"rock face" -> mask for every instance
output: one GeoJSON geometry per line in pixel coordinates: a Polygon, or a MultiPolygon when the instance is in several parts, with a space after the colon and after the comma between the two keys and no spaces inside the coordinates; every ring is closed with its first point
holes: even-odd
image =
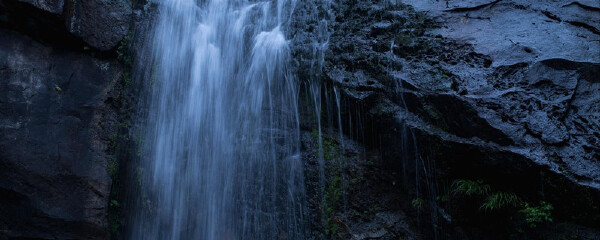
{"type": "MultiPolygon", "coordinates": [[[[345,133],[362,142],[368,150],[378,152],[380,166],[404,176],[397,179],[415,196],[414,204],[423,201],[433,225],[427,227],[416,223],[426,237],[475,238],[487,237],[491,234],[501,238],[515,237],[503,229],[513,223],[492,222],[480,217],[487,214],[475,211],[470,217],[464,217],[465,208],[458,208],[452,196],[452,181],[459,179],[481,180],[499,191],[514,193],[525,202],[549,201],[554,205],[555,222],[573,222],[594,229],[587,237],[591,239],[600,236],[600,211],[597,206],[600,199],[600,62],[599,7],[597,1],[455,1],[333,1],[329,8],[309,1],[297,7],[297,23],[292,46],[298,69],[309,69],[313,66],[322,66],[322,72],[299,71],[300,79],[321,79],[324,92],[323,105],[335,106],[333,89],[338,88],[341,96],[342,127],[345,133]],[[496,224],[502,226],[483,234],[485,224],[496,224]],[[327,42],[327,50],[321,49],[319,43],[327,42]],[[478,220],[463,220],[472,217],[477,216],[478,220]]],[[[555,228],[548,236],[561,236],[572,230],[555,228]]],[[[337,112],[322,110],[335,122],[337,112]]]]}
{"type": "Polygon", "coordinates": [[[376,164],[379,156],[367,151],[359,144],[347,138],[340,138],[338,134],[324,133],[322,137],[324,158],[327,163],[323,166],[324,178],[320,180],[319,165],[319,140],[318,132],[303,132],[301,137],[306,181],[308,211],[306,216],[309,222],[307,239],[352,239],[356,240],[369,239],[418,239],[410,224],[414,222],[409,219],[404,209],[407,197],[400,185],[395,182],[395,177],[376,164]]]}
{"type": "Polygon", "coordinates": [[[67,18],[66,25],[70,32],[84,40],[87,44],[100,50],[108,50],[115,47],[128,33],[132,16],[132,10],[130,4],[127,0],[93,0],[91,1],[71,1],[69,8],[66,12],[71,16],[64,16],[67,18]]]}
{"type": "MultiPolygon", "coordinates": [[[[484,120],[510,142],[504,143],[489,139],[503,146],[512,146],[513,150],[539,164],[548,165],[556,171],[562,172],[581,184],[600,189],[600,134],[600,83],[600,31],[600,4],[596,1],[568,1],[559,3],[552,1],[467,1],[451,4],[447,8],[441,7],[442,3],[405,1],[417,9],[430,11],[443,22],[442,28],[432,31],[448,38],[461,40],[473,47],[473,54],[482,54],[488,62],[483,64],[471,63],[462,64],[455,60],[439,59],[438,65],[454,84],[455,91],[444,91],[473,107],[477,117],[484,120]]],[[[430,90],[422,80],[412,77],[419,88],[430,90]]],[[[484,139],[482,130],[480,134],[470,136],[484,139]]]]}
{"type": "MultiPolygon", "coordinates": [[[[14,22],[10,25],[27,25],[33,22],[38,22],[34,25],[44,25],[39,28],[47,28],[52,30],[38,29],[38,31],[45,31],[45,35],[56,35],[66,30],[75,37],[81,40],[91,47],[102,51],[106,51],[115,48],[122,39],[128,34],[132,17],[132,11],[131,4],[125,0],[96,0],[86,1],[40,0],[2,0],[0,3],[0,14],[8,16],[9,21],[21,18],[18,22],[14,22]]],[[[53,37],[55,36],[40,36],[43,38],[53,37]]]]}
{"type": "MultiPolygon", "coordinates": [[[[600,9],[577,2],[549,8],[550,4],[532,3],[526,6],[512,1],[497,1],[479,5],[468,5],[444,10],[440,29],[433,29],[426,35],[427,23],[405,23],[407,14],[399,10],[381,10],[385,6],[373,5],[359,5],[353,8],[368,14],[382,14],[380,23],[358,25],[356,33],[349,36],[342,30],[338,40],[334,34],[330,58],[325,73],[334,84],[342,86],[349,97],[362,102],[368,101],[396,105],[415,115],[431,128],[435,128],[440,136],[452,135],[468,142],[480,142],[487,146],[514,152],[540,165],[546,165],[580,184],[600,189],[599,137],[600,121],[599,115],[600,91],[600,56],[594,53],[600,52],[600,35],[594,31],[600,9]],[[522,15],[513,12],[520,11],[545,17],[544,21],[525,15],[532,23],[544,22],[543,31],[514,36],[523,40],[499,44],[490,38],[508,39],[515,22],[505,21],[504,14],[513,14],[519,19],[522,15]],[[466,12],[470,22],[492,23],[489,29],[496,29],[497,33],[482,33],[486,37],[452,30],[466,12]],[[547,40],[557,35],[577,43],[576,46],[565,45],[560,41],[540,42],[542,38],[547,40]],[[563,16],[558,13],[563,13],[568,25],[546,16],[563,16]],[[358,50],[358,55],[347,52],[348,46],[358,50]],[[548,28],[569,33],[559,35],[548,28]],[[534,57],[523,56],[533,53],[534,57]]],[[[472,23],[478,30],[485,27],[472,23]]],[[[340,24],[343,29],[345,22],[340,24]]]]}
{"type": "Polygon", "coordinates": [[[103,115],[110,110],[111,89],[122,79],[122,67],[114,60],[102,60],[92,57],[87,53],[43,44],[19,33],[0,28],[0,196],[0,239],[109,239],[107,212],[111,182],[107,168],[110,157],[105,153],[108,146],[111,121],[103,115]]]}
{"type": "Polygon", "coordinates": [[[573,1],[531,0],[479,0],[457,1],[431,1],[405,0],[401,2],[414,6],[417,11],[426,11],[444,24],[437,32],[446,37],[463,40],[473,45],[476,52],[490,56],[492,60],[492,66],[511,65],[523,62],[534,62],[549,59],[558,58],[578,62],[596,62],[600,61],[598,54],[600,47],[597,43],[600,33],[600,23],[599,18],[600,2],[592,0],[573,1]]]}
{"type": "Polygon", "coordinates": [[[127,45],[129,29],[132,24],[132,10],[129,2],[122,0],[65,1],[46,0],[0,0],[0,197],[0,239],[108,239],[115,234],[119,227],[119,205],[117,201],[119,168],[120,136],[127,135],[128,117],[132,112],[134,94],[127,87],[130,83],[129,65],[127,45]]]}

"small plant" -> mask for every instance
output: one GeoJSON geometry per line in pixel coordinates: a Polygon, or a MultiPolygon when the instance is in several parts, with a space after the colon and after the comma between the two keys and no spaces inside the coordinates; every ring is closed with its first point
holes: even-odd
{"type": "Polygon", "coordinates": [[[459,195],[464,195],[468,196],[477,195],[487,195],[490,191],[490,186],[487,184],[483,184],[483,181],[479,180],[479,181],[468,180],[462,179],[458,179],[460,180],[455,180],[452,185],[453,187],[453,193],[459,195]]]}
{"type": "Polygon", "coordinates": [[[121,222],[120,217],[121,214],[120,209],[120,205],[118,201],[114,199],[110,201],[109,210],[109,217],[110,231],[114,239],[119,239],[119,230],[121,226],[121,222]]]}
{"type": "Polygon", "coordinates": [[[328,190],[326,196],[326,200],[328,205],[327,212],[328,214],[332,213],[342,196],[342,180],[340,176],[335,176],[331,181],[328,186],[328,190]]]}
{"type": "Polygon", "coordinates": [[[326,224],[327,226],[325,230],[325,234],[331,236],[335,236],[337,233],[339,229],[339,225],[337,224],[333,218],[329,218],[326,220],[326,224]]]}
{"type": "Polygon", "coordinates": [[[326,215],[325,230],[325,234],[329,236],[335,236],[339,230],[338,221],[335,220],[335,211],[339,208],[339,203],[343,195],[342,189],[343,187],[343,181],[340,175],[341,175],[340,170],[338,169],[333,172],[333,177],[328,184],[326,194],[324,198],[324,203],[326,207],[326,215]]]}
{"type": "Polygon", "coordinates": [[[521,213],[525,214],[525,219],[529,226],[533,228],[538,224],[546,222],[552,222],[551,213],[553,209],[552,204],[540,200],[540,205],[535,207],[531,206],[527,203],[524,204],[524,209],[520,210],[521,213]]]}
{"type": "Polygon", "coordinates": [[[383,103],[381,103],[377,105],[377,107],[379,111],[380,112],[384,112],[386,108],[386,105],[383,103]]]}
{"type": "Polygon", "coordinates": [[[119,169],[119,163],[117,159],[109,159],[107,163],[107,171],[110,177],[114,180],[118,177],[119,169]]]}
{"type": "Polygon", "coordinates": [[[332,140],[327,139],[323,139],[322,143],[323,145],[323,152],[324,158],[328,160],[332,160],[338,153],[336,149],[337,147],[337,143],[332,140]]]}
{"type": "Polygon", "coordinates": [[[446,194],[439,196],[436,197],[436,200],[442,202],[442,203],[450,201],[450,196],[449,196],[446,194]]]}
{"type": "Polygon", "coordinates": [[[130,70],[126,70],[125,72],[124,70],[123,77],[123,83],[126,85],[124,86],[129,86],[131,83],[131,74],[130,70]]]}
{"type": "Polygon", "coordinates": [[[486,198],[484,203],[481,206],[482,209],[487,210],[494,210],[510,206],[516,207],[520,205],[522,203],[521,199],[515,194],[513,193],[499,192],[498,192],[491,195],[486,198]]]}
{"type": "Polygon", "coordinates": [[[131,76],[132,60],[130,48],[131,39],[132,37],[130,32],[123,38],[118,48],[117,49],[117,59],[124,65],[123,80],[123,87],[128,87],[131,83],[131,76]]]}
{"type": "Polygon", "coordinates": [[[132,61],[131,62],[131,57],[129,53],[129,46],[131,39],[131,32],[124,37],[123,38],[118,48],[117,49],[117,57],[119,61],[126,65],[131,65],[132,61]]]}
{"type": "Polygon", "coordinates": [[[117,145],[119,139],[117,138],[119,137],[117,133],[118,132],[114,132],[110,134],[109,139],[109,146],[108,151],[112,151],[112,152],[116,151],[117,145]]]}
{"type": "Polygon", "coordinates": [[[419,198],[416,198],[412,200],[411,204],[413,207],[414,208],[418,210],[419,211],[423,209],[425,203],[423,199],[419,198]]]}
{"type": "Polygon", "coordinates": [[[59,93],[59,94],[62,93],[63,90],[57,85],[55,83],[54,87],[55,91],[59,93]]]}
{"type": "Polygon", "coordinates": [[[313,129],[312,132],[312,134],[314,141],[318,141],[319,139],[319,130],[315,129],[313,129]]]}

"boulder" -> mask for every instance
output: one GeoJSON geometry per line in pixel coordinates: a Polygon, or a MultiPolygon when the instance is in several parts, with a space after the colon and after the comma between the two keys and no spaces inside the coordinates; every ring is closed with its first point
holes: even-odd
{"type": "Polygon", "coordinates": [[[121,78],[122,70],[117,61],[101,60],[92,57],[87,53],[42,44],[13,31],[0,29],[0,193],[0,239],[108,239],[110,234],[107,217],[111,180],[106,170],[110,156],[106,155],[108,129],[101,129],[109,119],[103,117],[102,112],[111,108],[106,104],[109,91],[121,78]]]}
{"type": "MultiPolygon", "coordinates": [[[[81,1],[73,0],[69,1],[45,0],[2,0],[0,3],[0,14],[9,16],[2,21],[13,21],[17,18],[24,18],[17,22],[8,25],[9,28],[15,28],[15,25],[27,25],[28,31],[42,32],[46,35],[58,34],[61,35],[60,31],[67,31],[75,38],[79,39],[90,47],[103,51],[110,50],[116,48],[121,40],[128,34],[133,14],[132,10],[131,3],[125,0],[91,0],[81,1]],[[32,28],[32,22],[37,26],[43,26],[38,29],[32,28]],[[53,30],[46,32],[45,27],[53,30]]],[[[51,38],[56,36],[40,36],[44,38],[51,38]]]]}
{"type": "Polygon", "coordinates": [[[132,16],[132,10],[130,4],[127,0],[101,0],[81,1],[73,0],[69,10],[66,11],[66,24],[68,31],[82,39],[89,45],[102,51],[111,49],[116,47],[121,40],[129,33],[130,23],[132,16]]]}

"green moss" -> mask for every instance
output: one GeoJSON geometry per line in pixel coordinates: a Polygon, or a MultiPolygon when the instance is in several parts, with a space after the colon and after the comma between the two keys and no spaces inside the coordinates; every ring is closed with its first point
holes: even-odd
{"type": "Polygon", "coordinates": [[[329,236],[333,236],[337,235],[339,228],[339,226],[336,221],[332,218],[327,218],[326,222],[326,226],[327,226],[325,230],[325,234],[329,236]]]}
{"type": "Polygon", "coordinates": [[[107,171],[109,175],[113,181],[118,177],[119,169],[119,163],[117,159],[115,158],[111,158],[107,163],[107,171]]]}
{"type": "Polygon", "coordinates": [[[325,226],[325,231],[326,235],[331,236],[336,235],[339,229],[339,225],[334,219],[334,212],[338,209],[340,200],[342,197],[342,190],[343,184],[342,179],[340,175],[340,171],[339,170],[334,173],[335,176],[331,180],[328,185],[327,191],[324,199],[326,206],[326,217],[327,215],[325,226]]]}
{"type": "Polygon", "coordinates": [[[125,120],[117,123],[114,125],[115,129],[108,137],[108,146],[106,152],[111,155],[107,161],[106,170],[112,181],[108,205],[108,218],[111,235],[111,239],[120,239],[120,233],[122,213],[122,206],[119,201],[120,199],[120,193],[122,192],[120,175],[121,167],[118,154],[123,148],[122,144],[126,144],[129,139],[127,135],[119,134],[119,129],[130,127],[130,122],[125,120]]]}
{"type": "MultiPolygon", "coordinates": [[[[339,155],[338,147],[339,147],[337,140],[329,138],[323,137],[322,136],[321,140],[323,155],[323,157],[327,160],[332,160],[337,156],[339,155]]],[[[315,129],[313,129],[312,133],[313,139],[315,143],[315,148],[319,150],[319,131],[315,129]]]]}
{"type": "Polygon", "coordinates": [[[311,133],[312,133],[313,139],[318,145],[319,135],[319,131],[317,129],[313,129],[311,133]]]}
{"type": "Polygon", "coordinates": [[[124,94],[126,88],[131,85],[132,57],[130,48],[132,36],[132,34],[130,31],[121,41],[119,46],[117,49],[117,58],[123,66],[123,74],[122,78],[121,85],[120,97],[122,98],[124,94]]]}
{"type": "Polygon", "coordinates": [[[131,65],[132,63],[132,58],[131,58],[129,46],[130,46],[132,36],[130,31],[126,36],[124,36],[120,43],[119,47],[117,49],[117,59],[122,63],[126,65],[131,65]]]}
{"type": "MultiPolygon", "coordinates": [[[[337,205],[342,196],[342,178],[339,176],[335,176],[330,182],[328,186],[328,192],[327,190],[326,200],[329,206],[332,207],[338,206],[337,205]]],[[[329,213],[331,212],[330,210],[329,213]]]]}
{"type": "Polygon", "coordinates": [[[117,150],[116,149],[118,141],[118,136],[117,132],[113,132],[115,133],[111,133],[111,135],[109,137],[109,147],[108,151],[112,153],[115,153],[113,152],[117,150]]]}
{"type": "Polygon", "coordinates": [[[111,234],[111,239],[119,239],[121,224],[121,218],[120,220],[121,212],[121,205],[117,200],[113,199],[110,201],[109,208],[109,217],[108,215],[111,234]]]}

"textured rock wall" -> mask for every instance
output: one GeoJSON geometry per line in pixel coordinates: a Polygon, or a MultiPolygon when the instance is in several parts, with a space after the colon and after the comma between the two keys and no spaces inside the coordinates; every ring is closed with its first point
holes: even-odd
{"type": "MultiPolygon", "coordinates": [[[[410,219],[422,219],[411,223],[425,239],[436,237],[456,239],[473,238],[558,238],[571,235],[593,240],[599,236],[600,168],[599,130],[600,82],[600,37],[597,33],[600,11],[595,1],[353,1],[332,1],[330,11],[321,10],[316,3],[299,4],[293,42],[293,52],[296,57],[300,79],[321,79],[323,88],[323,116],[330,118],[322,123],[337,128],[337,112],[324,106],[335,106],[333,88],[337,87],[341,94],[342,128],[345,134],[364,144],[369,152],[375,152],[377,165],[397,183],[405,186],[405,194],[412,196],[397,202],[410,219]],[[518,209],[502,209],[507,214],[514,214],[515,220],[499,213],[480,211],[473,199],[462,200],[452,194],[452,182],[458,179],[478,180],[488,184],[496,191],[513,193],[523,201],[535,204],[542,200],[553,204],[554,225],[535,229],[527,228],[519,235],[518,209]],[[323,20],[328,20],[326,27],[330,35],[322,63],[311,61],[319,55],[314,39],[322,35],[323,20]],[[323,65],[322,74],[306,71],[317,64],[323,65]],[[583,227],[562,227],[573,222],[583,227]]],[[[390,178],[379,182],[364,177],[369,184],[385,186],[390,178]]],[[[390,232],[381,238],[402,236],[390,232]]],[[[353,225],[356,220],[350,220],[341,225],[353,225]]],[[[343,210],[332,216],[345,216],[343,210]]]]}
{"type": "Polygon", "coordinates": [[[0,5],[0,197],[0,239],[110,239],[108,213],[111,190],[111,171],[115,171],[114,145],[119,132],[118,125],[126,103],[122,102],[127,91],[123,82],[126,78],[124,63],[117,61],[116,49],[129,30],[131,17],[131,8],[129,2],[115,1],[21,1],[1,0],[0,5]]]}
{"type": "Polygon", "coordinates": [[[103,152],[105,145],[100,139],[94,128],[101,120],[99,114],[107,95],[107,88],[120,79],[120,67],[114,62],[94,59],[84,53],[71,52],[44,46],[27,37],[11,31],[1,30],[0,39],[1,102],[0,175],[0,188],[3,192],[2,205],[1,234],[11,237],[39,238],[46,239],[107,238],[106,206],[111,182],[106,170],[107,157],[103,152]]]}
{"type": "Polygon", "coordinates": [[[40,27],[35,31],[48,31],[44,34],[51,35],[61,35],[65,31],[80,39],[88,45],[99,50],[104,51],[109,50],[116,47],[124,36],[128,34],[132,17],[132,12],[131,3],[125,0],[94,0],[90,1],[36,0],[4,0],[0,2],[2,9],[2,13],[5,17],[4,21],[10,21],[12,25],[20,25],[28,28],[32,31],[31,27],[40,27]],[[41,28],[49,28],[53,31],[49,31],[41,28]]]}

